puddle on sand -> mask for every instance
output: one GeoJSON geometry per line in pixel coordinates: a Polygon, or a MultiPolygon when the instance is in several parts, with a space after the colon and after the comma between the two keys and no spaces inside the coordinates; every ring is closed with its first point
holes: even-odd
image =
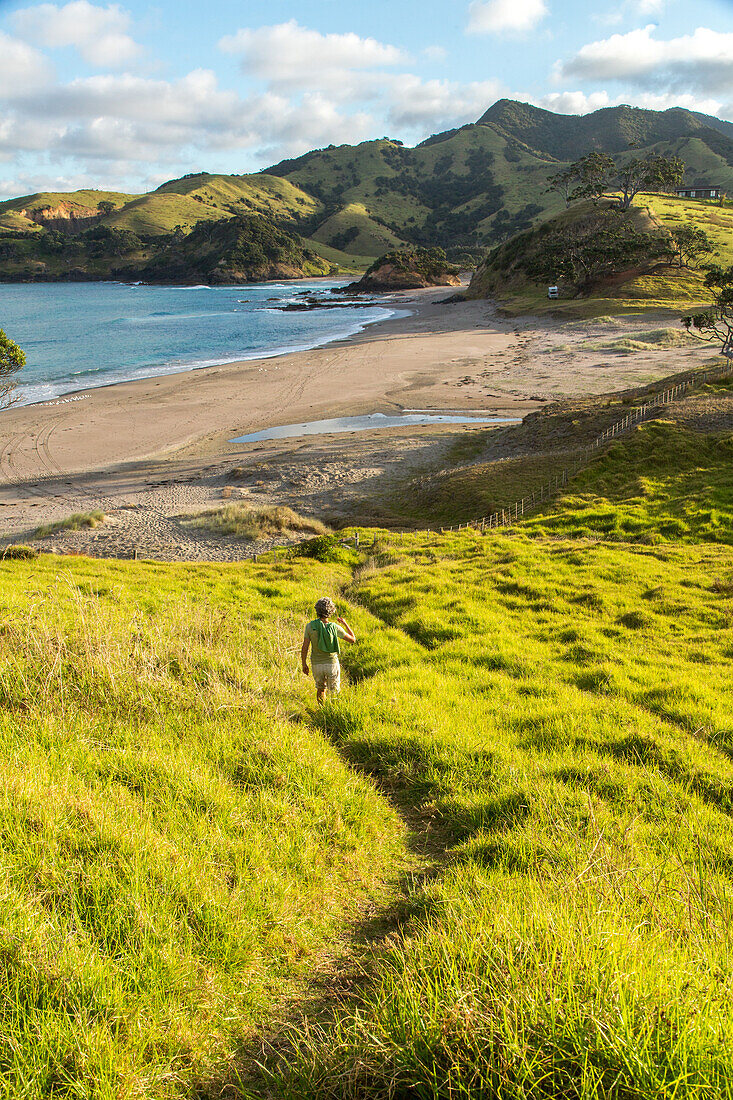
{"type": "Polygon", "coordinates": [[[379,413],[374,414],[328,419],[310,422],[277,426],[257,432],[236,437],[229,441],[233,443],[246,443],[311,435],[352,432],[388,428],[437,424],[461,424],[474,423],[478,425],[518,423],[521,418],[476,414],[470,415],[448,414],[410,413],[392,415],[379,413]]]}

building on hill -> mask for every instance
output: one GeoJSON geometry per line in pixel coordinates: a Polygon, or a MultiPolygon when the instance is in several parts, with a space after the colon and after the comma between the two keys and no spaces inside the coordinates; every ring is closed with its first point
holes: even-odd
{"type": "Polygon", "coordinates": [[[719,187],[699,187],[695,188],[686,187],[676,189],[676,193],[677,197],[697,199],[709,199],[718,200],[722,198],[724,194],[723,189],[719,187]]]}

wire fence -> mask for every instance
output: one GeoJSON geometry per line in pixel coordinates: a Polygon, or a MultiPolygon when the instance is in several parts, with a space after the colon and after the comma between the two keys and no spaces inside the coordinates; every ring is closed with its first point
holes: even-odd
{"type": "Polygon", "coordinates": [[[733,360],[728,358],[722,366],[692,372],[642,405],[634,407],[621,419],[610,426],[583,449],[583,457],[551,478],[538,489],[520,498],[507,507],[499,509],[489,515],[457,525],[440,527],[441,533],[473,529],[483,531],[510,526],[534,508],[554,497],[600,448],[647,418],[651,412],[666,404],[671,404],[698,386],[733,375],[733,360]]]}

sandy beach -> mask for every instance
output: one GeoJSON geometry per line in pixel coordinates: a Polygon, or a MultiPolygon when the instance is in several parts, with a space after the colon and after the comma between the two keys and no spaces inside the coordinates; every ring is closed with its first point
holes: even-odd
{"type": "Polygon", "coordinates": [[[242,444],[230,443],[232,437],[273,426],[339,416],[410,409],[479,412],[519,417],[565,397],[606,393],[651,381],[691,366],[710,354],[707,348],[637,351],[628,355],[602,349],[602,341],[670,324],[669,318],[647,317],[560,325],[535,318],[501,318],[491,302],[446,303],[446,289],[394,296],[390,301],[411,315],[370,326],[355,337],[315,350],[108,386],[4,412],[0,459],[0,534],[4,543],[29,538],[39,525],[60,520],[75,511],[103,510],[108,517],[103,529],[55,538],[49,545],[127,557],[135,550],[154,557],[231,559],[248,555],[249,548],[187,533],[178,521],[181,515],[215,505],[231,494],[231,467],[253,469],[247,488],[235,495],[308,507],[327,518],[353,498],[436,461],[445,440],[476,426],[426,426],[242,444]]]}

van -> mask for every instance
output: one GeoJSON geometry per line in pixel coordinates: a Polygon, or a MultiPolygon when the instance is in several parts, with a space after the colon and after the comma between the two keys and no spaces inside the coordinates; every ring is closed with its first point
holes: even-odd
{"type": "Polygon", "coordinates": [[[559,290],[558,286],[549,286],[547,295],[548,299],[559,299],[559,290]]]}

